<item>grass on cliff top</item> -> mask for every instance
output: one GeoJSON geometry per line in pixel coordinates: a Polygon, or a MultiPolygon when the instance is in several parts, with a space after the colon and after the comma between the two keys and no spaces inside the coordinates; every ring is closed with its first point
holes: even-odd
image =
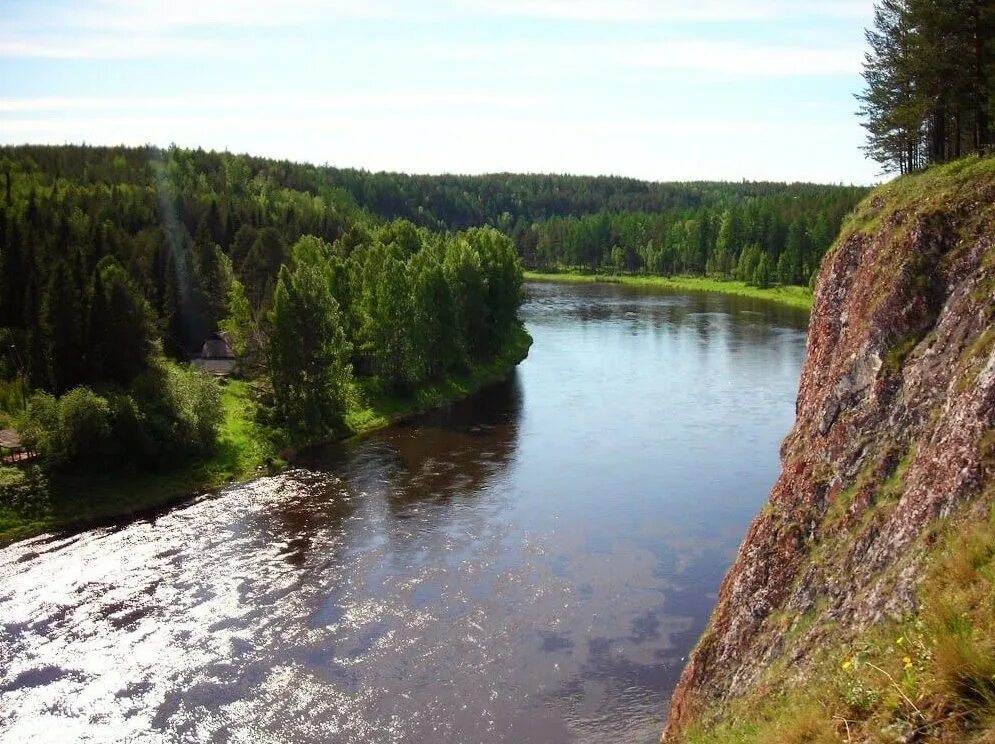
{"type": "Polygon", "coordinates": [[[957,211],[969,210],[968,218],[979,220],[990,217],[995,210],[991,196],[995,188],[995,158],[971,156],[956,161],[897,178],[871,192],[858,206],[842,228],[842,235],[846,236],[856,232],[870,233],[876,230],[890,217],[899,213],[912,214],[926,214],[953,209],[957,211]]]}
{"type": "MultiPolygon", "coordinates": [[[[215,452],[209,458],[189,462],[157,472],[129,472],[125,470],[99,474],[60,476],[51,483],[51,504],[42,515],[28,517],[0,505],[0,545],[46,532],[87,527],[141,514],[235,482],[246,480],[283,467],[281,454],[288,440],[285,432],[259,424],[257,395],[252,383],[232,379],[224,385],[222,392],[223,415],[215,452]]],[[[491,383],[500,381],[527,356],[532,340],[523,327],[494,359],[471,370],[423,388],[408,397],[385,392],[372,378],[358,378],[354,380],[345,420],[345,436],[357,435],[387,426],[400,419],[465,397],[491,383]]]]}
{"type": "Polygon", "coordinates": [[[738,700],[724,711],[710,711],[683,735],[687,744],[824,744],[846,742],[875,744],[961,742],[965,744],[992,744],[995,740],[995,510],[987,520],[980,523],[962,520],[948,524],[927,576],[919,590],[921,612],[904,620],[880,623],[852,643],[824,650],[813,664],[811,675],[803,682],[770,681],[766,692],[738,700]]]}
{"type": "Polygon", "coordinates": [[[596,283],[608,283],[673,291],[710,292],[766,300],[801,309],[810,310],[812,303],[812,293],[808,288],[797,286],[778,286],[765,289],[754,287],[738,281],[690,276],[675,276],[671,277],[627,274],[615,275],[585,274],[577,272],[542,273],[529,271],[524,273],[527,281],[587,284],[596,283]]]}

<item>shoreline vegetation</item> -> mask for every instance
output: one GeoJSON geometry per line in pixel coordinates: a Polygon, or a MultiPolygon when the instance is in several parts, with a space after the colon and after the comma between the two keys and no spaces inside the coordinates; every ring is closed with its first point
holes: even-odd
{"type": "MultiPolygon", "coordinates": [[[[232,379],[221,384],[222,416],[215,451],[208,457],[156,472],[120,470],[111,473],[55,476],[51,482],[52,500],[45,514],[28,517],[0,508],[0,547],[48,532],[71,532],[141,517],[226,487],[283,471],[294,460],[287,431],[258,423],[258,382],[232,379]]],[[[406,395],[391,393],[371,379],[353,379],[348,394],[343,430],[317,447],[358,438],[426,412],[464,400],[483,389],[506,379],[527,356],[533,340],[521,325],[495,357],[465,372],[451,374],[441,381],[429,383],[406,395]]]]}
{"type": "Polygon", "coordinates": [[[525,271],[524,276],[525,281],[537,282],[582,284],[601,283],[623,284],[628,286],[652,288],[668,291],[679,291],[717,293],[769,301],[807,311],[811,310],[813,298],[812,290],[799,286],[777,286],[766,288],[759,288],[740,281],[691,276],[662,276],[650,275],[582,273],[576,271],[548,272],[525,271]]]}

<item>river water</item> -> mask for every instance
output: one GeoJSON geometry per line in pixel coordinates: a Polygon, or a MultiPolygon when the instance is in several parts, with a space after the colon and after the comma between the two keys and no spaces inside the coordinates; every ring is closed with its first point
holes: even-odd
{"type": "Polygon", "coordinates": [[[0,741],[301,742],[656,742],[665,720],[669,695],[713,605],[721,578],[777,475],[779,443],[790,427],[804,349],[806,314],[748,300],[720,296],[649,293],[616,286],[530,285],[522,313],[536,344],[513,378],[463,403],[354,442],[312,454],[300,469],[232,488],[124,526],[25,541],[0,551],[0,741]]]}

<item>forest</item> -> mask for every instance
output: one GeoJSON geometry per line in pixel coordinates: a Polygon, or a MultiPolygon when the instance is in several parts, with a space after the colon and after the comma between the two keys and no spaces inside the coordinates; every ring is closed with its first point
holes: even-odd
{"type": "MultiPolygon", "coordinates": [[[[256,382],[266,424],[286,432],[285,442],[297,446],[349,433],[343,417],[357,394],[374,388],[381,397],[407,395],[488,362],[524,333],[516,315],[522,292],[522,268],[510,239],[487,226],[441,235],[401,220],[377,221],[334,188],[294,180],[299,173],[253,173],[243,158],[178,150],[134,149],[99,150],[75,147],[5,150],[0,236],[0,428],[16,428],[25,450],[37,455],[45,473],[26,471],[36,481],[53,473],[103,472],[126,463],[131,469],[158,470],[211,454],[224,413],[219,384],[187,363],[219,330],[237,355],[237,375],[256,382]]],[[[4,469],[0,491],[8,505],[38,485],[4,469]]]]}
{"type": "Polygon", "coordinates": [[[985,154],[995,146],[991,122],[995,97],[995,5],[988,0],[882,0],[875,5],[874,24],[866,33],[869,46],[864,65],[865,89],[858,97],[869,139],[865,150],[889,172],[909,173],[933,164],[945,163],[971,153],[985,154]]]}
{"type": "Polygon", "coordinates": [[[834,239],[844,218],[866,193],[866,188],[757,182],[727,183],[648,183],[626,178],[545,175],[421,176],[321,168],[330,183],[348,193],[357,204],[383,219],[403,218],[434,230],[448,230],[489,223],[513,239],[526,268],[542,270],[626,271],[668,275],[705,275],[739,280],[764,287],[777,283],[807,286],[822,257],[834,239]]]}
{"type": "Polygon", "coordinates": [[[358,385],[401,397],[492,360],[522,331],[516,313],[522,297],[522,266],[737,277],[757,285],[806,284],[863,188],[798,184],[740,183],[654,184],[619,178],[511,175],[421,177],[342,170],[217,152],[151,147],[23,146],[0,149],[3,193],[0,215],[0,423],[18,428],[24,445],[54,471],[102,470],[115,463],[154,469],[211,452],[223,413],[218,386],[186,363],[214,333],[222,332],[237,355],[239,376],[258,382],[267,395],[266,420],[299,445],[339,434],[358,385]]]}

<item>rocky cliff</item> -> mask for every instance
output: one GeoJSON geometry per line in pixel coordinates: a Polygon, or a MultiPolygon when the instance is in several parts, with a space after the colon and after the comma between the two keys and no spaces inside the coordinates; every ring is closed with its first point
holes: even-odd
{"type": "MultiPolygon", "coordinates": [[[[939,684],[925,683],[960,662],[941,659],[938,637],[923,616],[922,580],[934,571],[941,551],[957,555],[956,535],[987,522],[995,499],[995,161],[973,159],[894,182],[875,191],[856,211],[820,270],[798,399],[796,425],[782,446],[782,472],[762,513],[756,518],[724,583],[711,623],[687,665],[671,705],[665,741],[724,741],[722,732],[746,732],[734,741],[773,741],[885,741],[963,740],[984,730],[982,707],[961,716],[954,703],[937,704],[939,684]],[[899,652],[890,651],[875,633],[885,626],[910,631],[897,637],[899,652]],[[935,709],[938,716],[960,715],[957,725],[939,725],[923,711],[935,709]],[[801,689],[818,690],[816,703],[795,708],[801,689]],[[890,712],[878,709],[890,695],[897,701],[890,712]],[[867,692],[869,702],[856,699],[853,688],[867,692]],[[799,728],[799,716],[813,721],[799,728]],[[915,643],[922,651],[902,651],[915,643]]],[[[989,653],[993,683],[974,697],[995,696],[995,649],[974,638],[977,654],[989,653]]],[[[995,608],[970,606],[974,625],[983,625],[995,608]]]]}

